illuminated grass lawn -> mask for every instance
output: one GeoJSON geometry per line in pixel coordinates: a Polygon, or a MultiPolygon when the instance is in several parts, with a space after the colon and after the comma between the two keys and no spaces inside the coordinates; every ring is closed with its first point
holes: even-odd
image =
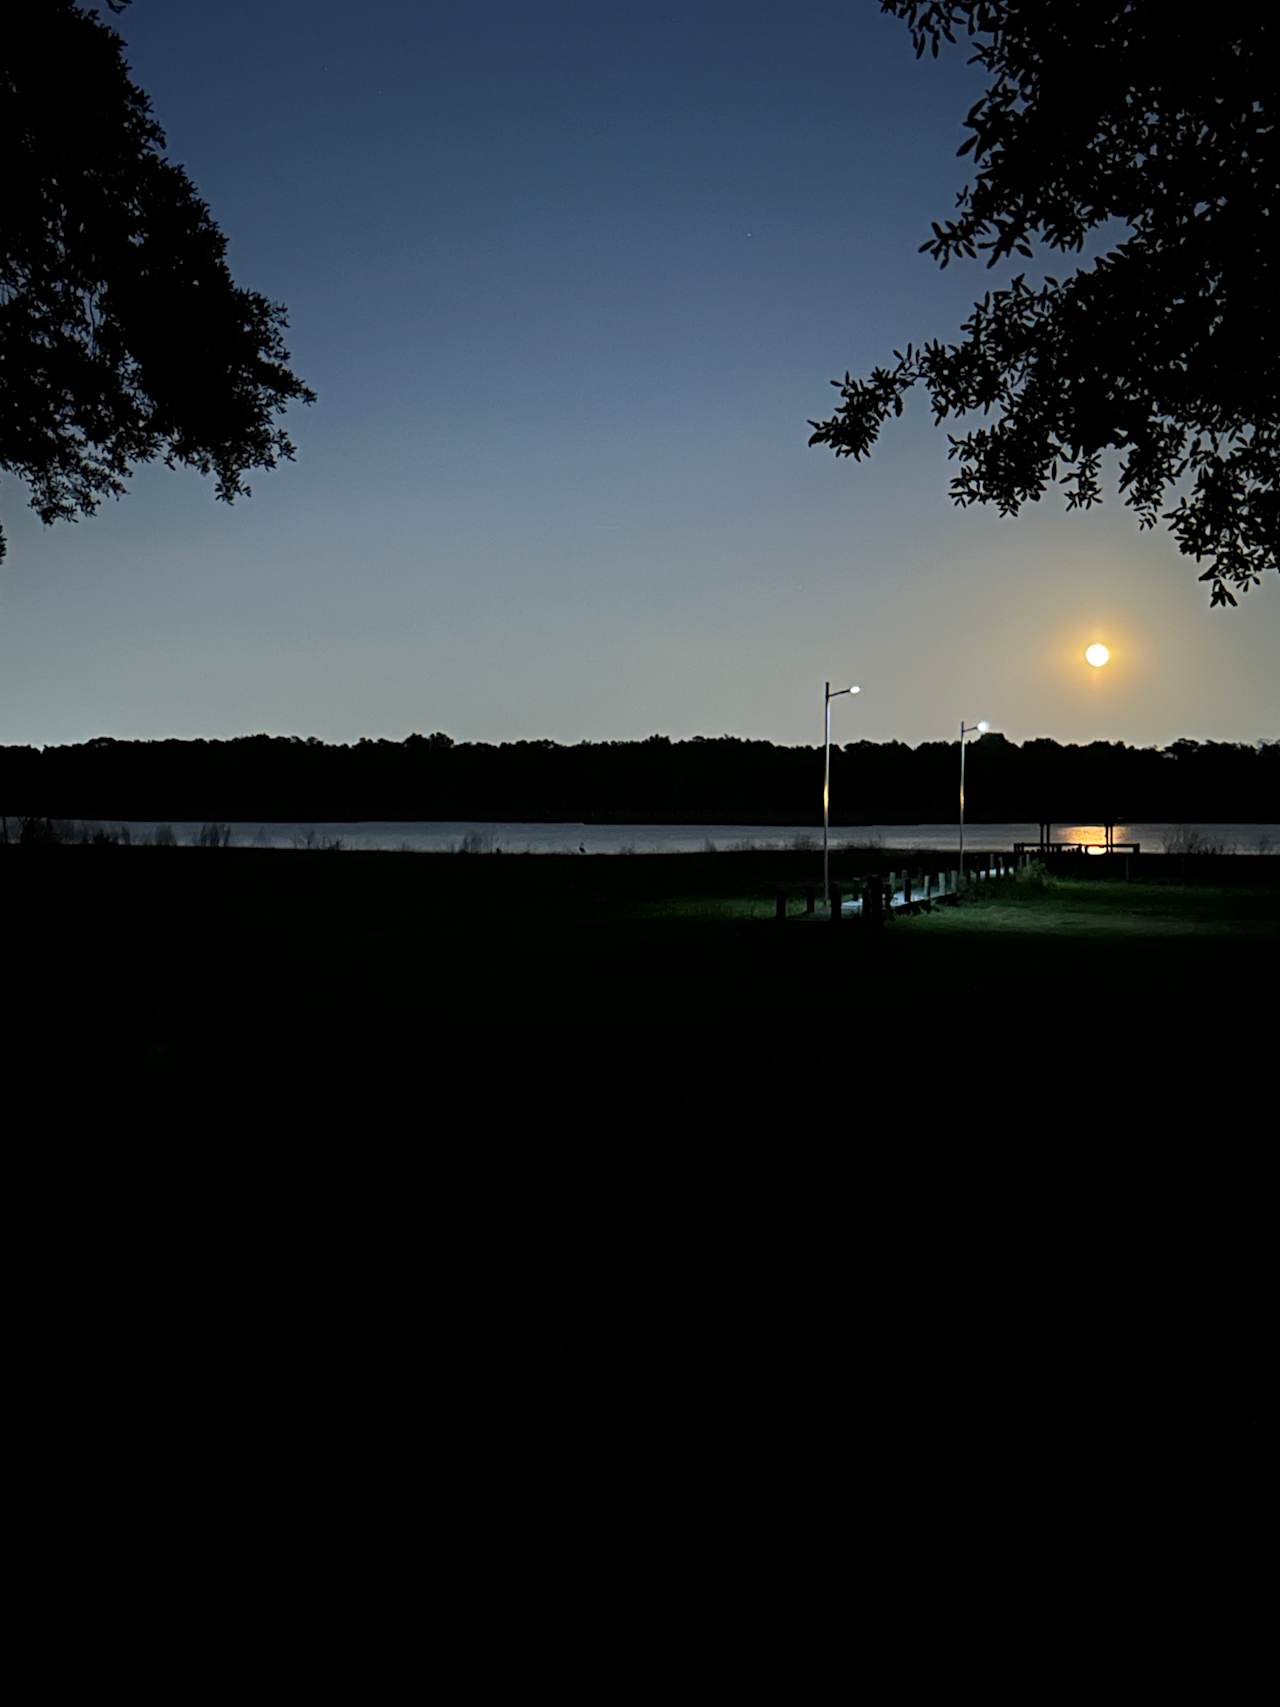
{"type": "Polygon", "coordinates": [[[1057,880],[1038,892],[1010,884],[990,894],[907,920],[895,920],[892,928],[920,935],[952,937],[1015,933],[1039,936],[1113,936],[1125,938],[1280,936],[1280,888],[1232,888],[1136,883],[1076,882],[1057,880]]]}
{"type": "MultiPolygon", "coordinates": [[[[891,937],[908,935],[924,940],[1003,935],[1079,937],[1085,935],[1133,938],[1255,936],[1280,934],[1280,889],[1061,880],[1049,879],[1040,887],[1008,882],[910,916],[899,913],[886,927],[891,937]]],[[[774,899],[694,896],[618,905],[612,910],[619,919],[713,924],[775,920],[774,899]]],[[[820,905],[816,917],[802,920],[801,905],[793,900],[787,925],[803,922],[807,929],[831,925],[820,905]]],[[[847,921],[850,931],[860,932],[861,922],[852,915],[847,921]]]]}

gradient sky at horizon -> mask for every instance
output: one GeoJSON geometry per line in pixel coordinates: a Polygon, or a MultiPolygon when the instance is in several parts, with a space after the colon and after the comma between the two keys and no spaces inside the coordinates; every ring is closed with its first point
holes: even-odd
{"type": "Polygon", "coordinates": [[[1164,533],[1143,534],[1116,497],[1084,517],[1047,500],[1013,521],[950,504],[945,439],[920,398],[862,466],[807,448],[807,418],[831,411],[833,375],[866,371],[908,340],[951,335],[992,278],[979,265],[940,270],[917,247],[964,181],[961,120],[981,84],[960,53],[917,62],[906,30],[873,0],[601,5],[569,0],[467,6],[423,0],[138,0],[118,23],[135,76],[228,239],[236,279],[289,305],[293,362],[320,400],[289,418],[300,456],[228,510],[196,475],[149,468],[92,520],[42,529],[14,480],[0,484],[9,555],[0,570],[0,743],[284,732],[341,740],[443,729],[458,739],[602,739],[730,733],[791,743],[819,738],[823,679],[864,688],[834,708],[835,739],[937,739],[982,716],[1013,739],[1247,740],[1280,735],[1280,590],[1273,576],[1232,611],[1211,613],[1194,569],[1164,533]],[[1081,654],[1097,638],[1112,647],[1113,663],[1093,672],[1081,654]]]}

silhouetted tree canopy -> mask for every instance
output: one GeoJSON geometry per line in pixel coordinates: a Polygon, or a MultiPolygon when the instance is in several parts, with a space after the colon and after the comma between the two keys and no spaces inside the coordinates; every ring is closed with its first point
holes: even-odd
{"type": "MultiPolygon", "coordinates": [[[[812,823],[821,816],[822,749],[730,737],[557,744],[544,739],[491,744],[458,742],[441,732],[336,745],[292,737],[257,735],[228,740],[118,741],[102,737],[77,745],[41,749],[0,746],[0,812],[73,819],[262,820],[591,820],[627,823],[812,823]]],[[[1018,744],[992,732],[969,747],[966,795],[969,819],[992,822],[1280,822],[1280,740],[1245,744],[1177,740],[1164,750],[1101,742],[1076,747],[1041,738],[1018,744]]],[[[954,740],[920,743],[858,741],[832,750],[833,821],[841,823],[952,822],[957,808],[958,748],[954,740]]]]}
{"type": "MultiPolygon", "coordinates": [[[[164,158],[165,140],[144,93],[130,80],[119,35],[69,0],[40,0],[8,17],[0,42],[0,467],[27,482],[32,505],[46,523],[92,514],[104,496],[120,496],[131,468],[158,457],[215,476],[217,497],[229,502],[248,491],[245,474],[292,456],[294,447],[276,419],[290,402],[313,395],[287,367],[284,308],[236,285],[225,263],[226,241],[184,170],[164,158]]],[[[128,0],[109,0],[116,13],[128,0]]]]}
{"type": "Polygon", "coordinates": [[[861,460],[917,382],[928,390],[937,422],[982,410],[990,423],[951,438],[956,503],[988,502],[1011,515],[1057,482],[1072,509],[1101,501],[1103,452],[1119,453],[1119,490],[1146,528],[1163,519],[1222,605],[1280,565],[1280,351],[1269,329],[1280,295],[1273,249],[1279,160],[1276,126],[1280,30],[1271,7],[1178,8],[1159,0],[882,0],[882,8],[908,23],[918,55],[963,37],[990,81],[965,120],[976,176],[922,248],[941,263],[986,254],[988,265],[1047,249],[1073,254],[1107,226],[1125,228],[1110,250],[1066,278],[1018,276],[977,303],[958,343],[911,345],[865,379],[843,377],[839,410],[814,426],[811,442],[861,460]]]}

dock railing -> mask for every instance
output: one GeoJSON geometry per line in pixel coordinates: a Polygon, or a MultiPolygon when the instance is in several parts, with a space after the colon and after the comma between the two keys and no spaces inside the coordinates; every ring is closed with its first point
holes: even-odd
{"type": "Polygon", "coordinates": [[[910,867],[871,874],[843,885],[831,884],[829,905],[819,913],[820,885],[780,886],[775,890],[775,918],[780,922],[789,918],[822,916],[835,924],[852,915],[871,925],[893,915],[927,910],[936,904],[955,903],[963,893],[1010,878],[1028,860],[1014,853],[992,852],[975,855],[962,877],[957,867],[943,865],[910,867]]]}

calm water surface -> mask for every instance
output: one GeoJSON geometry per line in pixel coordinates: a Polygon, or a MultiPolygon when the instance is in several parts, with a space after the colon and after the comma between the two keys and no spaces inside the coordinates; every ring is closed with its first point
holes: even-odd
{"type": "MultiPolygon", "coordinates": [[[[589,854],[682,852],[808,845],[821,848],[821,830],[806,826],[713,825],[589,825],[569,823],[367,822],[349,823],[232,823],[231,846],[287,847],[340,845],[345,849],[387,849],[414,852],[455,851],[561,853],[583,851],[589,854]]],[[[1115,826],[1116,845],[1140,845],[1144,852],[1164,852],[1195,847],[1247,854],[1280,853],[1280,824],[1132,824],[1115,826]]],[[[956,824],[872,825],[831,830],[831,847],[876,846],[888,850],[948,851],[957,845],[956,824]]],[[[1037,824],[966,825],[966,847],[1008,851],[1016,841],[1037,842],[1037,824]]],[[[1102,843],[1106,834],[1101,824],[1054,825],[1053,840],[1058,843],[1102,843]]],[[[134,841],[151,840],[158,825],[153,821],[134,821],[127,826],[134,841]]],[[[196,841],[201,825],[175,822],[171,827],[180,845],[196,841]]]]}

